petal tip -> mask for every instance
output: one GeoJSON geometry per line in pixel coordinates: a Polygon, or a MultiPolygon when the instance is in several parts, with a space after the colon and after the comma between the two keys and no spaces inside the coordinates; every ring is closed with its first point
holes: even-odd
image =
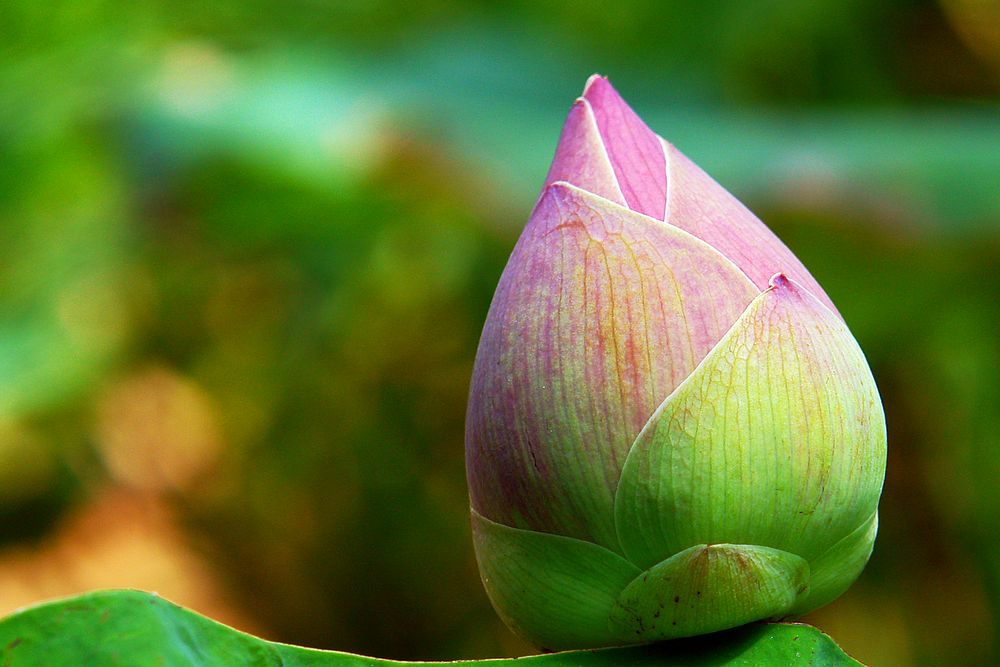
{"type": "Polygon", "coordinates": [[[582,96],[590,105],[601,141],[609,159],[614,176],[624,201],[631,209],[660,220],[665,218],[667,180],[665,151],[657,136],[635,112],[615,89],[606,77],[594,74],[588,81],[582,96]]]}
{"type": "Polygon", "coordinates": [[[599,81],[609,85],[611,85],[606,76],[598,73],[593,73],[586,81],[582,95],[585,97],[590,90],[592,86],[596,84],[600,85],[599,81]]]}
{"type": "Polygon", "coordinates": [[[777,272],[769,279],[767,292],[773,293],[774,297],[801,301],[805,298],[806,291],[802,286],[791,278],[785,272],[777,272]]]}
{"type": "Polygon", "coordinates": [[[557,180],[545,185],[536,205],[536,212],[546,211],[545,215],[560,211],[566,206],[578,202],[581,196],[581,189],[569,182],[564,180],[557,180]]]}
{"type": "Polygon", "coordinates": [[[554,197],[561,198],[578,189],[566,180],[557,180],[545,185],[543,189],[541,197],[542,199],[554,197]]]}
{"type": "Polygon", "coordinates": [[[587,80],[582,97],[588,101],[593,107],[598,108],[619,105],[628,105],[625,101],[614,87],[606,76],[598,74],[594,74],[587,80]]]}
{"type": "Polygon", "coordinates": [[[776,273],[770,278],[768,283],[769,287],[775,290],[794,290],[793,284],[786,274],[780,272],[776,273]]]}
{"type": "Polygon", "coordinates": [[[819,299],[816,295],[801,283],[791,278],[784,272],[777,272],[769,279],[767,292],[773,293],[777,297],[796,300],[801,303],[808,304],[828,310],[841,319],[836,310],[832,307],[832,303],[819,299]]]}
{"type": "Polygon", "coordinates": [[[564,127],[572,128],[573,134],[580,134],[585,132],[584,126],[587,122],[594,123],[596,122],[593,117],[593,108],[589,99],[582,95],[575,99],[570,108],[564,127]],[[581,113],[585,117],[580,117],[581,113]]]}

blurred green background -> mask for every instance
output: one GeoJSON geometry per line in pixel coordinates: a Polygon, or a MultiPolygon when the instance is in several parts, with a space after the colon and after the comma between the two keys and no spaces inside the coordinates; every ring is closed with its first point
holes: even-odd
{"type": "Polygon", "coordinates": [[[11,0],[0,8],[0,614],[35,600],[100,587],[139,586],[271,639],[392,657],[438,659],[530,653],[496,618],[479,583],[470,541],[462,455],[466,392],[478,336],[496,281],[542,182],[566,112],[591,72],[605,73],[646,120],[758,213],[803,260],[837,303],[872,363],[888,413],[890,452],[879,541],[863,578],[843,598],[809,618],[871,665],[1000,664],[1000,128],[1000,3],[988,0],[831,0],[752,3],[558,0],[523,2],[388,1],[38,2],[11,0]]]}

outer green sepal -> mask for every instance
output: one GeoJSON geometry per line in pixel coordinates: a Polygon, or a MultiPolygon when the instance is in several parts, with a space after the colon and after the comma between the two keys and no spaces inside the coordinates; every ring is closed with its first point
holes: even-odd
{"type": "Polygon", "coordinates": [[[802,558],[783,551],[755,545],[714,544],[694,546],[660,562],[632,581],[621,593],[611,615],[612,628],[623,640],[650,641],[704,634],[738,626],[755,620],[785,617],[808,591],[809,565],[802,558]]]}
{"type": "Polygon", "coordinates": [[[640,574],[640,570],[618,555],[593,543],[557,535],[508,527],[489,520],[472,510],[472,524],[478,562],[484,585],[497,612],[508,625],[524,638],[545,649],[590,648],[624,643],[609,627],[609,617],[621,591],[640,574]]]}
{"type": "Polygon", "coordinates": [[[876,512],[858,528],[833,546],[827,552],[811,561],[811,575],[808,595],[800,600],[790,614],[797,616],[826,605],[838,597],[862,572],[872,552],[878,528],[878,516],[876,512]]]}

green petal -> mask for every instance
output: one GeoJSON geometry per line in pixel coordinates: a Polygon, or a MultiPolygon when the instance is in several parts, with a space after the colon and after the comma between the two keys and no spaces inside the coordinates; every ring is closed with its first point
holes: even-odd
{"type": "Polygon", "coordinates": [[[708,543],[756,544],[781,549],[810,560],[815,559],[869,518],[876,509],[885,469],[885,422],[875,384],[863,355],[844,323],[818,300],[786,277],[777,275],[769,289],[759,295],[688,379],[659,407],[636,440],[624,467],[616,500],[616,524],[625,555],[642,568],[693,545],[708,543]]]}
{"type": "Polygon", "coordinates": [[[477,557],[484,584],[494,607],[506,624],[527,640],[545,649],[591,648],[622,643],[610,631],[608,619],[620,592],[641,572],[617,554],[595,544],[557,535],[514,528],[495,523],[472,510],[472,525],[477,557]]]}
{"type": "Polygon", "coordinates": [[[611,615],[613,630],[638,642],[698,635],[735,627],[752,621],[786,616],[808,589],[809,567],[805,560],[787,552],[751,545],[713,544],[692,547],[659,563],[629,584],[622,593],[611,615]]]}
{"type": "Polygon", "coordinates": [[[827,604],[841,595],[860,574],[867,563],[873,549],[878,525],[878,517],[877,513],[861,524],[858,528],[810,563],[811,567],[810,587],[808,596],[801,600],[792,611],[792,615],[797,616],[811,611],[827,604]]]}

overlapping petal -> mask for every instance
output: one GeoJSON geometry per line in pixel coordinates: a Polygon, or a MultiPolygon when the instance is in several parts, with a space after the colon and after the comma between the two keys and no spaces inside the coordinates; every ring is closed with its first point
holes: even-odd
{"type": "Polygon", "coordinates": [[[667,184],[664,153],[658,137],[639,117],[621,97],[606,78],[595,75],[588,80],[583,96],[591,105],[607,153],[622,192],[630,209],[657,219],[664,219],[667,184]]]}
{"type": "Polygon", "coordinates": [[[737,199],[672,145],[662,141],[666,155],[669,187],[666,221],[681,228],[704,241],[734,262],[761,289],[767,288],[770,277],[777,273],[782,273],[798,283],[835,313],[836,308],[825,292],[801,262],[769,228],[737,199]]]}
{"type": "Polygon", "coordinates": [[[543,194],[505,270],[486,321],[473,375],[467,422],[467,465],[473,508],[495,522],[586,539],[618,551],[612,506],[620,472],[631,444],[657,405],[687,376],[729,328],[759,291],[735,266],[709,246],[682,231],[567,184],[556,183],[543,194]]]}
{"type": "Polygon", "coordinates": [[[588,82],[582,97],[576,101],[567,119],[546,184],[564,181],[678,227],[706,242],[737,265],[760,289],[765,289],[771,276],[780,271],[797,282],[836,313],[836,307],[806,268],[773,232],[740,202],[671,144],[657,136],[618,94],[606,78],[595,75],[588,82]]]}
{"type": "Polygon", "coordinates": [[[584,98],[579,98],[572,106],[563,129],[555,155],[545,182],[546,187],[557,182],[568,182],[582,189],[624,206],[627,205],[612,164],[605,148],[590,102],[584,98]]]}
{"type": "Polygon", "coordinates": [[[623,550],[632,562],[644,568],[693,545],[704,543],[759,544],[790,552],[812,561],[827,552],[834,544],[869,521],[878,503],[886,455],[884,418],[876,388],[864,356],[842,321],[796,282],[778,274],[691,376],[660,406],[636,440],[623,470],[616,503],[616,518],[623,550]]]}
{"type": "Polygon", "coordinates": [[[857,577],[871,553],[885,463],[885,420],[868,364],[829,298],[791,251],[751,212],[680,152],[649,129],[603,77],[594,76],[570,111],[542,195],[503,273],[484,328],[473,376],[466,426],[466,454],[477,556],[491,600],[509,625],[531,640],[549,648],[649,641],[709,632],[760,619],[804,613],[835,598],[857,577]]]}
{"type": "Polygon", "coordinates": [[[663,220],[666,204],[667,178],[665,156],[661,141],[636,114],[604,77],[595,74],[588,80],[583,96],[576,101],[567,119],[546,184],[565,181],[658,220],[663,220]]]}
{"type": "Polygon", "coordinates": [[[858,578],[868,561],[873,549],[878,527],[878,516],[877,512],[855,530],[835,544],[822,554],[811,560],[811,573],[807,595],[791,610],[791,615],[801,615],[831,602],[841,594],[858,578]]]}

